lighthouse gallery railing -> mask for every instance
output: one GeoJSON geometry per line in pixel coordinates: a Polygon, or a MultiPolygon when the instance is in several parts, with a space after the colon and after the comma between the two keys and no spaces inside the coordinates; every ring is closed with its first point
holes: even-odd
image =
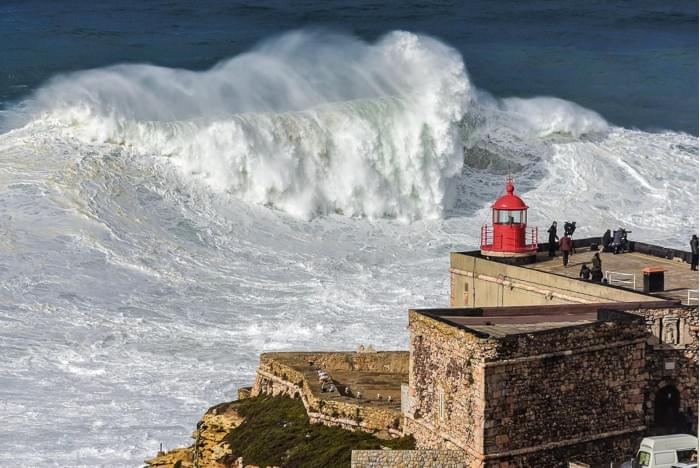
{"type": "MultiPolygon", "coordinates": [[[[493,229],[491,225],[483,225],[481,229],[481,237],[480,244],[482,249],[489,249],[500,250],[504,248],[502,236],[497,236],[494,240],[493,229]]],[[[525,244],[522,249],[516,249],[519,251],[524,251],[537,250],[538,244],[538,227],[532,227],[525,230],[525,244]]]]}

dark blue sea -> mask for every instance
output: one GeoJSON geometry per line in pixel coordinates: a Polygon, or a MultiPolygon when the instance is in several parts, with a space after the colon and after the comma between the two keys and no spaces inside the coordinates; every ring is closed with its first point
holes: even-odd
{"type": "Polygon", "coordinates": [[[321,27],[345,32],[371,42],[392,29],[423,33],[439,38],[459,51],[475,84],[499,96],[557,96],[597,111],[610,122],[627,127],[679,130],[698,135],[698,3],[694,1],[530,1],[405,2],[383,1],[302,1],[296,2],[148,1],[144,2],[106,1],[5,1],[0,4],[0,100],[4,106],[24,97],[54,74],[126,62],[150,63],[171,67],[201,70],[245,51],[261,41],[290,30],[321,27]]]}
{"type": "MultiPolygon", "coordinates": [[[[159,449],[190,446],[190,434],[206,408],[235,398],[238,387],[251,385],[261,352],[298,350],[407,349],[407,309],[447,306],[449,252],[479,248],[481,226],[490,221],[492,203],[504,190],[506,176],[514,177],[515,191],[528,204],[527,224],[543,233],[552,222],[577,221],[576,236],[595,236],[623,226],[633,239],[683,249],[698,226],[698,2],[530,1],[411,2],[325,1],[276,2],[154,1],[0,1],[0,466],[139,466],[159,449]]],[[[571,263],[590,262],[591,252],[579,252],[571,263]]]]}

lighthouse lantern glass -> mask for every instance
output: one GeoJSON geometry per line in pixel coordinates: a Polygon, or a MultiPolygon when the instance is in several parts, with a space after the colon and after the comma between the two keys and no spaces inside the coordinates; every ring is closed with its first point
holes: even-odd
{"type": "Polygon", "coordinates": [[[526,224],[526,210],[503,210],[493,209],[493,220],[494,224],[526,224]]]}

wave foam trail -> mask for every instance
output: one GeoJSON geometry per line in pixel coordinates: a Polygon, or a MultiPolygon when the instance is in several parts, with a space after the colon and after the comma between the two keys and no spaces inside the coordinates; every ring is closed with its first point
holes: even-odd
{"type": "Polygon", "coordinates": [[[447,180],[461,173],[462,155],[458,125],[469,104],[471,87],[462,59],[456,51],[428,37],[402,32],[393,32],[371,45],[348,37],[320,32],[293,32],[280,37],[201,73],[146,65],[123,65],[60,76],[37,93],[31,106],[48,122],[68,126],[69,133],[88,141],[121,143],[144,153],[169,156],[187,177],[202,181],[215,190],[229,192],[246,201],[273,206],[304,218],[335,211],[354,216],[416,218],[440,215],[447,180]]]}

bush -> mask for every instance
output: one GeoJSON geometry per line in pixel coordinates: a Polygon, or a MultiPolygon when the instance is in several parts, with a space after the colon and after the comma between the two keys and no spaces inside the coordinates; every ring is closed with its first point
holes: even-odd
{"type": "Polygon", "coordinates": [[[337,427],[330,427],[310,423],[303,405],[300,401],[282,397],[257,396],[237,402],[237,412],[246,418],[241,425],[231,430],[224,440],[232,448],[232,453],[218,461],[228,465],[243,456],[245,463],[262,466],[273,465],[288,467],[309,467],[350,466],[351,453],[352,449],[378,449],[382,446],[398,449],[411,449],[416,446],[412,436],[390,440],[381,440],[368,433],[348,431],[337,427]]]}

